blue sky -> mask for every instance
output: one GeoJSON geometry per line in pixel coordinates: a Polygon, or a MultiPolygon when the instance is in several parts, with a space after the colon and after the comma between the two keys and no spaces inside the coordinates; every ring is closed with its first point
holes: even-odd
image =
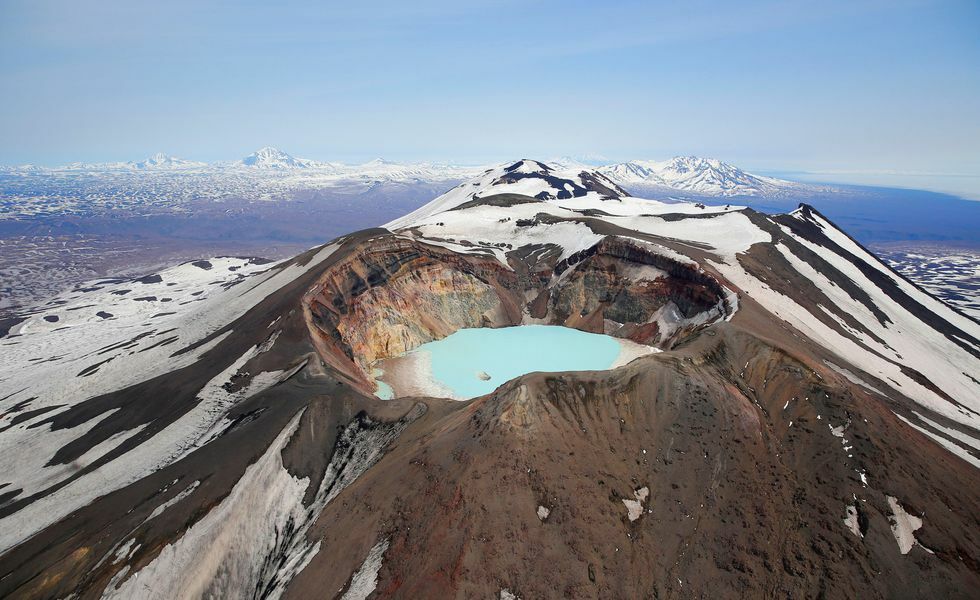
{"type": "Polygon", "coordinates": [[[974,0],[902,0],[697,2],[457,1],[306,3],[278,2],[89,2],[0,0],[0,163],[129,160],[160,151],[198,160],[233,159],[264,145],[275,145],[301,157],[353,161],[374,158],[483,162],[521,156],[552,157],[661,158],[684,153],[713,156],[754,169],[905,171],[980,174],[980,4],[974,0]]]}

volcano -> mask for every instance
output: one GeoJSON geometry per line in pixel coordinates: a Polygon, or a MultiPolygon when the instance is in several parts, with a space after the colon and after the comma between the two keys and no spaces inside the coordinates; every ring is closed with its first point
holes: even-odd
{"type": "Polygon", "coordinates": [[[188,263],[136,280],[100,280],[51,301],[0,339],[0,596],[14,598],[309,598],[943,597],[970,598],[980,586],[980,325],[895,273],[811,206],[773,216],[736,206],[634,199],[600,171],[521,159],[486,171],[388,225],[348,235],[277,264],[230,257],[188,263]],[[402,393],[382,400],[375,365],[465,329],[559,325],[651,348],[626,364],[605,370],[525,373],[467,401],[402,393]]]}

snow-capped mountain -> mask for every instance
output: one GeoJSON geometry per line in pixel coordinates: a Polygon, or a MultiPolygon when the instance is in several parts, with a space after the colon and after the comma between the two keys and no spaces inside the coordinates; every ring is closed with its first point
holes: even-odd
{"type": "Polygon", "coordinates": [[[665,161],[637,160],[600,167],[598,170],[622,185],[690,192],[707,196],[768,196],[781,195],[802,190],[808,186],[797,183],[749,173],[734,166],[715,159],[687,156],[673,158],[665,161]]]}
{"type": "Polygon", "coordinates": [[[0,338],[0,597],[312,597],[329,590],[344,597],[552,597],[557,589],[588,597],[694,596],[805,597],[817,586],[828,597],[905,597],[911,587],[929,597],[956,597],[975,586],[980,543],[974,533],[980,488],[980,325],[907,282],[811,206],[774,216],[741,207],[636,199],[598,170],[521,160],[484,171],[387,226],[352,233],[273,266],[232,258],[193,262],[137,279],[98,280],[52,300],[0,338]],[[647,352],[609,370],[526,373],[479,397],[460,402],[417,391],[432,374],[423,368],[391,372],[392,399],[379,399],[378,365],[462,329],[558,325],[646,346],[647,352]]]}
{"type": "Polygon", "coordinates": [[[240,164],[244,166],[265,169],[306,169],[327,166],[326,164],[308,159],[297,158],[283,151],[276,148],[267,146],[260,149],[247,156],[240,161],[240,164]]]}
{"type": "Polygon", "coordinates": [[[623,198],[629,195],[601,172],[580,169],[578,166],[524,159],[487,170],[476,178],[463,183],[418,209],[385,225],[391,229],[400,229],[427,217],[456,209],[460,206],[478,202],[489,194],[512,194],[530,197],[540,200],[560,200],[576,198],[581,202],[586,198],[596,200],[623,198]]]}

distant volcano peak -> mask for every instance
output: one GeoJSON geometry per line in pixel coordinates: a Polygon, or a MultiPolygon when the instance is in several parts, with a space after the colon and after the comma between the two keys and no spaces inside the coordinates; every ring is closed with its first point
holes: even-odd
{"type": "Polygon", "coordinates": [[[256,151],[242,159],[241,163],[245,166],[263,168],[285,169],[296,168],[307,168],[313,166],[315,162],[305,159],[297,158],[275,147],[267,146],[256,151]]]}

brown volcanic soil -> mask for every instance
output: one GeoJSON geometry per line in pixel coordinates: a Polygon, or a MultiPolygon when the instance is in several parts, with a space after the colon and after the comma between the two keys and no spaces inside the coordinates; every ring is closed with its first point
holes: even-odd
{"type": "Polygon", "coordinates": [[[340,590],[379,538],[391,541],[380,572],[377,597],[488,597],[506,588],[523,598],[748,597],[970,597],[979,584],[977,511],[978,489],[976,471],[906,428],[876,399],[823,370],[823,374],[731,325],[714,325],[674,352],[643,358],[618,371],[556,375],[532,374],[510,382],[488,396],[454,406],[439,406],[409,428],[384,459],[326,508],[312,536],[324,538],[320,553],[290,588],[291,597],[304,598],[319,590],[340,590]],[[926,523],[915,535],[935,556],[917,546],[903,557],[889,529],[886,495],[893,495],[926,523]],[[855,494],[867,523],[864,539],[856,537],[842,523],[855,494]],[[630,523],[623,500],[643,486],[651,491],[642,517],[630,523]],[[851,460],[826,423],[842,424],[850,418],[851,460]],[[863,487],[854,468],[868,465],[870,487],[863,487]],[[551,510],[544,522],[535,514],[539,505],[551,510]]]}
{"type": "MultiPolygon", "coordinates": [[[[896,394],[886,399],[841,377],[823,363],[835,359],[744,296],[733,320],[680,328],[671,334],[642,328],[643,320],[670,301],[694,315],[720,302],[717,273],[685,270],[611,239],[574,264],[558,264],[554,247],[511,249],[512,272],[493,262],[371,230],[348,237],[333,255],[226,327],[232,332],[199,362],[175,373],[79,404],[56,419],[66,426],[113,407],[121,409],[64,452],[78,456],[116,431],[148,423],[146,436],[189,411],[201,386],[269,335],[268,324],[278,317],[283,333],[271,350],[245,365],[250,374],[305,365],[296,376],[235,406],[230,416],[241,424],[175,464],[95,501],[0,557],[0,597],[97,597],[125,564],[99,560],[126,538],[141,544],[127,565],[135,572],[217,505],[298,411],[305,410],[282,459],[292,475],[311,478],[311,495],[338,449],[339,431],[361,417],[391,423],[426,408],[387,448],[384,457],[328,504],[309,533],[321,549],[286,590],[294,598],[340,596],[377,542],[388,539],[374,598],[498,597],[503,588],[523,598],[805,597],[860,598],[975,597],[980,585],[980,476],[976,470],[894,416],[916,405],[896,394]],[[503,326],[519,323],[525,312],[554,323],[601,331],[610,314],[635,316],[617,334],[642,336],[668,350],[613,371],[525,375],[487,395],[464,403],[413,397],[384,403],[372,397],[358,357],[379,356],[445,335],[462,326],[503,326]],[[890,529],[887,495],[924,520],[911,553],[902,556],[890,529]],[[624,274],[649,266],[670,274],[656,286],[637,286],[624,274]],[[195,492],[146,525],[145,517],[195,480],[202,482],[195,492]],[[644,486],[650,491],[638,520],[630,521],[626,501],[644,486]],[[858,506],[863,538],[844,526],[845,510],[858,506]],[[850,451],[830,431],[843,424],[850,451]],[[553,275],[568,267],[564,285],[548,285],[553,275]],[[539,505],[551,511],[542,521],[539,505]]],[[[764,265],[767,256],[757,251],[742,258],[751,266],[764,265]]],[[[140,440],[131,440],[114,451],[122,453],[140,440]]],[[[875,388],[887,386],[860,372],[875,388]]],[[[314,250],[295,260],[312,260],[314,250]]]]}

